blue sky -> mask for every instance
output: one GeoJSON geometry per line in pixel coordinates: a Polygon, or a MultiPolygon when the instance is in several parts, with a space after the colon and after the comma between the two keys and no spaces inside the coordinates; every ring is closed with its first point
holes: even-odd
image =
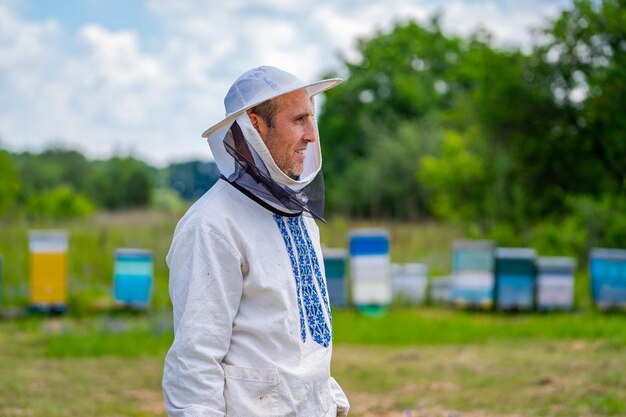
{"type": "Polygon", "coordinates": [[[62,2],[48,1],[35,1],[31,0],[23,3],[23,17],[37,21],[49,19],[57,19],[70,32],[75,32],[86,22],[91,22],[102,25],[112,30],[136,29],[144,33],[148,33],[151,27],[157,27],[157,21],[152,19],[144,7],[144,2],[138,1],[110,0],[106,1],[82,0],[66,0],[62,2]]]}
{"type": "Polygon", "coordinates": [[[448,1],[416,0],[363,1],[353,0],[231,0],[227,1],[203,0],[67,0],[60,2],[48,0],[5,0],[0,3],[0,103],[0,146],[8,149],[38,151],[53,144],[76,148],[93,158],[129,153],[158,165],[193,158],[210,159],[210,151],[199,135],[223,115],[223,97],[232,81],[249,68],[264,64],[279,66],[310,82],[328,69],[341,71],[340,56],[358,60],[354,46],[357,38],[370,36],[379,30],[388,30],[395,21],[412,19],[423,22],[437,10],[443,11],[443,27],[450,32],[466,34],[481,26],[487,28],[501,45],[529,45],[530,39],[528,28],[540,26],[570,4],[571,0],[452,0],[448,1]]]}

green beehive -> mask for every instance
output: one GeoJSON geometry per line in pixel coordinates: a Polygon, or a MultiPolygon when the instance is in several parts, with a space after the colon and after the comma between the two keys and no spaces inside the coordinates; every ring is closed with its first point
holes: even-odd
{"type": "Polygon", "coordinates": [[[536,280],[536,254],[534,250],[529,248],[497,248],[496,253],[495,269],[496,275],[496,307],[501,310],[530,310],[534,308],[535,302],[536,280]]]}
{"type": "Polygon", "coordinates": [[[347,306],[346,264],[347,260],[347,251],[344,249],[338,249],[324,248],[323,250],[324,266],[329,298],[331,306],[341,308],[347,306]]]}

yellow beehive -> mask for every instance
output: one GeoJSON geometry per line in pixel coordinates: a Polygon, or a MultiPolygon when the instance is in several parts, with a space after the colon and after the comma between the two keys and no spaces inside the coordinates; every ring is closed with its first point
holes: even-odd
{"type": "Polygon", "coordinates": [[[63,231],[29,231],[30,264],[30,286],[31,306],[49,308],[64,308],[67,303],[67,283],[68,267],[67,252],[68,242],[67,233],[63,231]]]}

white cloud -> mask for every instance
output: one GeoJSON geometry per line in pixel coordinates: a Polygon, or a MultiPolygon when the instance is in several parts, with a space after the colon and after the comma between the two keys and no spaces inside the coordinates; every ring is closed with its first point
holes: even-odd
{"type": "MultiPolygon", "coordinates": [[[[143,39],[136,30],[114,31],[86,21],[75,33],[70,33],[55,19],[37,22],[24,19],[17,1],[9,0],[0,5],[0,132],[3,147],[40,149],[51,140],[63,139],[66,144],[77,147],[93,157],[132,151],[154,163],[164,163],[169,160],[210,155],[207,144],[200,138],[201,132],[223,116],[223,96],[234,79],[247,69],[263,64],[279,66],[309,81],[328,70],[340,68],[339,54],[356,60],[356,39],[391,29],[394,22],[415,19],[423,22],[443,4],[433,0],[401,0],[376,2],[317,0],[290,1],[286,0],[235,0],[224,2],[203,1],[145,0],[145,7],[160,27],[160,35],[143,39]]],[[[451,0],[445,3],[443,26],[449,32],[466,34],[483,25],[501,42],[528,44],[528,25],[541,25],[545,16],[555,16],[560,6],[569,4],[569,0],[515,2],[494,0],[476,1],[451,0]]]]}
{"type": "MultiPolygon", "coordinates": [[[[54,20],[36,24],[25,21],[13,10],[0,7],[1,35],[0,47],[4,58],[0,67],[0,88],[3,92],[0,102],[0,133],[4,145],[16,149],[41,149],[51,142],[77,147],[93,157],[104,157],[116,152],[126,153],[131,151],[155,163],[164,163],[169,159],[186,155],[209,155],[205,144],[198,136],[203,124],[198,123],[195,129],[179,116],[171,117],[180,111],[202,121],[195,102],[190,103],[178,95],[185,90],[184,78],[176,77],[177,66],[168,65],[167,56],[162,54],[150,55],[142,52],[140,39],[135,31],[113,32],[93,24],[85,24],[72,39],[54,20]],[[71,38],[71,45],[63,45],[61,40],[71,38]],[[170,124],[170,118],[179,122],[170,124]]],[[[193,61],[183,60],[186,65],[193,61]]]]}
{"type": "MultiPolygon", "coordinates": [[[[553,3],[532,0],[521,2],[508,1],[503,7],[502,1],[490,0],[478,4],[464,2],[460,0],[455,1],[447,2],[444,14],[444,27],[449,31],[465,35],[469,34],[479,28],[484,28],[494,35],[496,42],[502,45],[520,45],[527,48],[530,44],[531,38],[530,29],[536,28],[544,24],[545,19],[556,17],[560,9],[553,3]]],[[[562,5],[569,3],[561,0],[562,5]]]]}

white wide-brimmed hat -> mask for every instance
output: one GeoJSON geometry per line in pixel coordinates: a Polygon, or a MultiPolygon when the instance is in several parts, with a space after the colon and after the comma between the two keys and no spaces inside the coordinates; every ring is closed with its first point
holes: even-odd
{"type": "Polygon", "coordinates": [[[343,79],[337,78],[327,79],[311,83],[305,83],[290,73],[271,66],[261,66],[248,71],[238,78],[230,88],[224,100],[225,112],[225,118],[209,128],[201,136],[207,139],[214,133],[230,125],[243,113],[261,103],[281,95],[305,88],[307,89],[309,96],[313,96],[331,88],[341,83],[343,79]]]}

